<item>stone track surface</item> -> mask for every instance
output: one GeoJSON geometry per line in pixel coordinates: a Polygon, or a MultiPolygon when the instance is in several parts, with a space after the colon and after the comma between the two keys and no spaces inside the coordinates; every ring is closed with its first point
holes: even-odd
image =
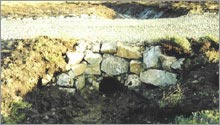
{"type": "Polygon", "coordinates": [[[1,40],[14,39],[19,39],[34,38],[41,35],[45,35],[50,37],[61,38],[76,38],[83,39],[91,41],[103,41],[114,42],[118,41],[133,42],[143,42],[145,41],[150,42],[154,39],[162,37],[169,35],[179,35],[185,37],[192,37],[197,38],[204,35],[211,34],[218,37],[219,35],[219,16],[216,14],[206,14],[202,15],[188,15],[176,18],[166,18],[142,20],[134,19],[105,19],[96,17],[92,18],[87,16],[75,17],[51,17],[32,19],[34,18],[14,19],[9,19],[3,18],[1,21],[1,40]]]}

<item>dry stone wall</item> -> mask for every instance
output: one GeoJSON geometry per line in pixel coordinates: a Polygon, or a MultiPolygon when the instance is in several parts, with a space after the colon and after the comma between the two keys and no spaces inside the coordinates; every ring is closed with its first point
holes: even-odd
{"type": "Polygon", "coordinates": [[[68,63],[66,67],[67,72],[59,74],[56,78],[56,85],[66,88],[70,88],[79,90],[83,88],[86,84],[91,85],[92,88],[99,90],[99,85],[104,78],[110,77],[115,79],[125,86],[131,89],[135,88],[143,84],[151,84],[155,86],[163,87],[164,86],[173,85],[177,83],[177,74],[174,73],[173,70],[180,70],[184,60],[184,58],[178,59],[175,57],[168,56],[162,53],[160,46],[145,46],[129,45],[125,43],[121,42],[115,43],[106,42],[100,43],[88,43],[84,41],[79,41],[75,47],[75,51],[68,51],[66,54],[66,59],[68,63]]]}

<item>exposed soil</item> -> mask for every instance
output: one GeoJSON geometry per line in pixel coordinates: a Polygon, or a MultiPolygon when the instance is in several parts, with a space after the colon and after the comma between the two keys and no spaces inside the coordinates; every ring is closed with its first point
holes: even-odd
{"type": "Polygon", "coordinates": [[[20,114],[25,114],[25,118],[17,122],[20,123],[78,123],[173,123],[174,118],[179,115],[189,116],[192,112],[199,111],[206,109],[212,110],[218,108],[219,98],[219,80],[218,76],[219,64],[205,61],[205,57],[201,56],[201,52],[189,57],[185,56],[187,58],[184,67],[183,71],[176,71],[179,75],[179,80],[177,85],[161,88],[150,85],[144,84],[139,88],[142,93],[137,93],[119,84],[116,79],[107,78],[102,81],[104,83],[108,82],[108,86],[100,87],[100,92],[92,88],[87,84],[81,91],[77,91],[75,95],[62,90],[52,82],[45,86],[37,86],[37,82],[31,85],[32,89],[28,88],[28,80],[30,76],[34,77],[38,82],[43,73],[50,71],[51,73],[62,72],[59,67],[63,65],[56,62],[62,57],[62,53],[57,53],[57,46],[59,46],[60,52],[65,52],[74,45],[75,41],[69,42],[64,42],[63,40],[55,39],[51,39],[47,37],[39,37],[41,38],[30,41],[28,40],[23,42],[23,44],[19,46],[19,42],[15,50],[10,53],[8,58],[3,57],[3,68],[5,74],[9,73],[9,75],[3,76],[3,81],[12,78],[18,85],[13,87],[5,84],[1,87],[4,92],[2,105],[9,109],[11,101],[16,99],[16,97],[22,97],[24,101],[31,104],[31,108],[24,108],[16,113],[20,114]],[[48,62],[45,53],[49,51],[48,46],[53,47],[50,54],[58,54],[55,62],[48,62]],[[35,62],[29,60],[33,58],[34,57],[30,52],[40,53],[45,56],[37,55],[42,58],[35,59],[35,62]],[[39,64],[43,65],[43,64],[47,63],[48,67],[46,66],[36,69],[28,67],[31,63],[36,66],[39,64]],[[22,74],[26,72],[32,73],[29,75],[22,74]],[[22,54],[26,58],[19,58],[22,54]],[[22,69],[18,68],[23,65],[22,69]],[[46,47],[48,51],[44,51],[46,47]],[[23,63],[19,63],[20,60],[23,63]]]}
{"type": "MultiPolygon", "coordinates": [[[[193,112],[202,110],[207,109],[214,109],[218,108],[218,81],[216,71],[218,71],[218,64],[207,64],[204,68],[200,68],[190,72],[185,82],[179,86],[182,92],[184,97],[181,102],[176,105],[174,105],[170,102],[163,108],[160,107],[158,101],[167,97],[169,98],[171,94],[174,94],[178,91],[178,86],[174,86],[161,89],[158,88],[150,89],[154,95],[154,99],[146,98],[132,91],[125,88],[121,91],[114,91],[111,95],[105,96],[97,91],[89,89],[89,86],[87,86],[80,92],[73,96],[73,95],[64,91],[59,90],[58,86],[51,85],[41,88],[35,88],[24,97],[24,100],[28,102],[32,105],[30,109],[26,109],[20,112],[26,114],[26,118],[20,123],[58,123],[62,124],[75,123],[134,123],[171,123],[175,116],[180,115],[189,115],[193,112]],[[202,80],[197,83],[193,83],[195,74],[200,79],[205,78],[202,80]]],[[[150,86],[144,86],[148,88],[150,86]]]]}

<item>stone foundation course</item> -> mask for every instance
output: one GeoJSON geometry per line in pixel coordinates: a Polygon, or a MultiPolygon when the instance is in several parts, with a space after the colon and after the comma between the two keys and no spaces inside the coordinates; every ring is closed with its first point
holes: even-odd
{"type": "Polygon", "coordinates": [[[147,84],[155,86],[163,87],[177,84],[177,80],[178,74],[172,71],[180,70],[184,60],[184,58],[177,59],[176,57],[167,56],[161,52],[161,46],[140,46],[128,44],[122,42],[112,43],[108,42],[91,44],[84,41],[79,41],[75,47],[75,51],[71,51],[71,50],[66,53],[66,58],[67,62],[66,69],[67,71],[60,74],[56,77],[56,84],[61,87],[70,88],[74,88],[78,90],[82,89],[86,84],[90,84],[92,88],[99,90],[99,85],[103,80],[107,78],[111,78],[116,80],[122,85],[126,86],[131,89],[136,88],[142,84],[147,84]]]}

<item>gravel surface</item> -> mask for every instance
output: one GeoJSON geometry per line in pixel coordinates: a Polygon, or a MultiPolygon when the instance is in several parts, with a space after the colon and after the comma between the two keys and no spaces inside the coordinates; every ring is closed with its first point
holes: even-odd
{"type": "Polygon", "coordinates": [[[134,42],[138,41],[141,42],[145,41],[150,42],[154,39],[162,37],[169,35],[177,35],[197,38],[207,34],[211,34],[218,37],[219,35],[219,16],[216,14],[205,14],[203,15],[189,15],[176,18],[171,18],[149,19],[145,20],[131,19],[106,19],[95,17],[90,17],[86,15],[82,15],[81,17],[62,17],[64,16],[56,17],[39,18],[35,19],[31,18],[17,19],[8,19],[2,18],[1,22],[2,26],[1,31],[2,32],[1,39],[5,40],[9,39],[13,39],[34,38],[40,35],[46,35],[50,37],[63,38],[63,37],[72,38],[76,38],[88,40],[93,41],[109,41],[113,42],[118,41],[134,42]]]}

